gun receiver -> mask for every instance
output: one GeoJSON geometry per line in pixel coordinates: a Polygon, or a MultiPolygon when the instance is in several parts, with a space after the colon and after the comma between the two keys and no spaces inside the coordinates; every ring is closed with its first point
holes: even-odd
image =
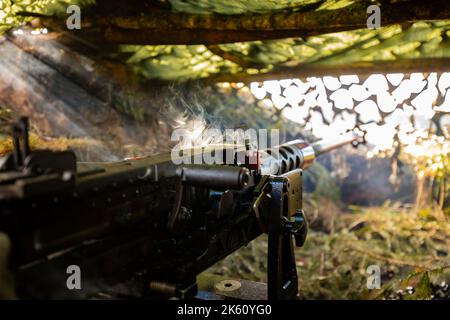
{"type": "MultiPolygon", "coordinates": [[[[100,292],[126,292],[127,296],[191,299],[197,295],[196,276],[201,272],[265,232],[268,236],[268,299],[294,299],[299,292],[293,245],[302,246],[307,235],[307,223],[302,208],[302,171],[313,163],[315,156],[359,139],[358,135],[348,134],[331,143],[320,142],[310,145],[303,141],[297,140],[272,149],[257,151],[258,166],[238,162],[233,165],[175,165],[168,154],[113,163],[77,163],[73,151],[30,150],[28,142],[28,124],[25,118],[13,126],[14,152],[0,160],[0,230],[10,238],[12,245],[10,266],[14,272],[19,298],[88,298],[100,292]],[[68,290],[66,285],[67,267],[77,265],[83,272],[83,287],[79,290],[68,290]]],[[[229,151],[224,145],[223,152],[229,151]]]]}

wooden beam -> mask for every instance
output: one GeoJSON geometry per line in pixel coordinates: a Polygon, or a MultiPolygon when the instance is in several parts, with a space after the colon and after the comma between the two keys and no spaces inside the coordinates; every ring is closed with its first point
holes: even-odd
{"type": "Polygon", "coordinates": [[[244,54],[236,52],[228,52],[224,50],[221,49],[220,46],[216,45],[208,45],[207,48],[210,51],[214,54],[223,58],[224,59],[235,63],[242,67],[247,68],[252,68],[261,69],[265,67],[265,65],[261,63],[256,63],[251,61],[247,61],[244,54]]]}
{"type": "MultiPolygon", "coordinates": [[[[65,21],[54,17],[43,17],[39,20],[41,25],[87,38],[93,41],[105,43],[150,45],[165,44],[203,44],[208,45],[237,42],[285,38],[292,37],[304,37],[347,30],[366,28],[368,19],[367,8],[371,1],[358,1],[342,9],[301,12],[277,12],[269,14],[235,15],[220,15],[214,14],[206,15],[173,13],[167,10],[156,10],[141,16],[114,16],[84,17],[82,21],[82,30],[68,31],[65,27],[65,21]]],[[[393,3],[384,1],[381,5],[381,21],[383,26],[399,23],[433,20],[450,19],[450,0],[411,0],[393,3]]]]}
{"type": "Polygon", "coordinates": [[[354,74],[362,76],[379,73],[387,74],[388,73],[408,73],[422,72],[426,73],[433,72],[450,72],[450,58],[425,58],[423,59],[402,59],[393,61],[375,62],[361,62],[345,65],[315,64],[301,65],[297,67],[280,67],[266,73],[250,74],[244,72],[233,74],[223,74],[207,78],[203,81],[210,83],[217,82],[242,82],[246,83],[270,80],[277,80],[295,78],[303,78],[315,76],[329,76],[352,75],[354,74]]]}

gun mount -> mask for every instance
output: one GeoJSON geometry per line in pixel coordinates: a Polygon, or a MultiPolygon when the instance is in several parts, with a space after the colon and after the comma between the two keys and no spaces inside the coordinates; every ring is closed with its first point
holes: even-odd
{"type": "Polygon", "coordinates": [[[360,136],[348,134],[331,143],[320,142],[310,145],[300,139],[271,149],[258,151],[258,166],[244,164],[226,165],[175,165],[168,154],[113,163],[77,163],[75,156],[71,151],[30,150],[28,142],[28,124],[25,118],[13,126],[14,152],[0,161],[0,230],[10,238],[12,245],[10,266],[14,272],[19,298],[88,298],[101,292],[126,292],[126,296],[190,299],[197,295],[196,277],[201,272],[262,234],[268,233],[268,299],[294,299],[299,292],[293,245],[302,246],[307,235],[307,223],[302,207],[302,170],[311,165],[316,155],[358,140],[360,136]],[[83,272],[83,287],[79,290],[68,290],[66,285],[67,267],[77,265],[83,272]]]}

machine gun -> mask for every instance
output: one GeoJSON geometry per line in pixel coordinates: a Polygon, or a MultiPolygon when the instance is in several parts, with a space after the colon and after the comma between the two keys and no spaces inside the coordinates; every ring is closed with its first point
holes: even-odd
{"type": "MultiPolygon", "coordinates": [[[[351,132],[328,142],[321,141],[310,145],[304,141],[296,140],[271,149],[260,150],[251,155],[256,158],[256,165],[246,161],[229,165],[175,165],[168,154],[113,163],[78,163],[72,151],[29,150],[27,119],[23,118],[13,125],[14,152],[0,160],[0,231],[10,239],[11,247],[9,266],[14,274],[18,297],[46,299],[58,298],[71,299],[86,299],[103,292],[119,292],[117,296],[135,297],[192,299],[197,296],[197,275],[214,264],[264,233],[268,233],[268,253],[267,298],[272,299],[292,299],[298,296],[298,283],[293,244],[302,247],[307,234],[307,223],[302,207],[302,171],[312,164],[316,156],[349,143],[357,144],[361,137],[351,132]],[[69,266],[81,269],[82,287],[69,291],[67,284],[69,266]]],[[[230,152],[225,145],[222,152],[230,152]]]]}

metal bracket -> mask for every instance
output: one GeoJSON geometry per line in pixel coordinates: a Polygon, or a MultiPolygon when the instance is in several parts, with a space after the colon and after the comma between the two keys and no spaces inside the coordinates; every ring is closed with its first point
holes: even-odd
{"type": "Polygon", "coordinates": [[[267,225],[268,229],[268,296],[269,300],[294,299],[298,296],[298,281],[294,249],[293,236],[295,237],[297,246],[301,246],[306,238],[307,226],[306,221],[301,210],[302,206],[302,170],[298,169],[281,176],[271,178],[271,189],[270,193],[271,201],[267,225]]]}

